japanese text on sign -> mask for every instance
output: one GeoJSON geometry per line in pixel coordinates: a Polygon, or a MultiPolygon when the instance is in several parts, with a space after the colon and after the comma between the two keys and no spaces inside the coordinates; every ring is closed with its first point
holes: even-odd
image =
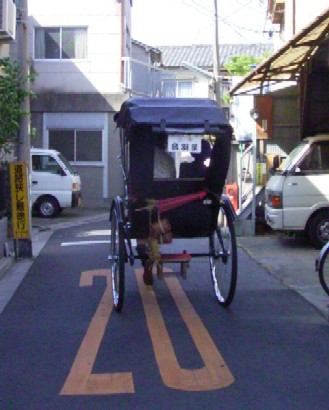
{"type": "Polygon", "coordinates": [[[14,236],[15,239],[28,239],[30,235],[29,210],[28,203],[27,178],[26,165],[25,163],[19,163],[15,162],[10,164],[10,175],[11,189],[12,209],[12,213],[14,236]]]}
{"type": "Polygon", "coordinates": [[[200,153],[201,151],[201,137],[189,135],[171,135],[169,136],[168,137],[168,151],[171,152],[181,152],[200,153]]]}

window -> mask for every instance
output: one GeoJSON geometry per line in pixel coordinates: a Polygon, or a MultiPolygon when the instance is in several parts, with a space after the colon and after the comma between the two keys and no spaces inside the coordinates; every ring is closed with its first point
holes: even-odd
{"type": "Polygon", "coordinates": [[[87,28],[79,27],[53,27],[51,28],[35,28],[35,59],[87,59],[87,28]]]}
{"type": "Polygon", "coordinates": [[[48,155],[33,155],[32,158],[32,167],[33,171],[38,172],[47,172],[56,173],[54,174],[60,173],[62,169],[55,159],[52,156],[48,155]]]}
{"type": "Polygon", "coordinates": [[[163,91],[164,97],[170,98],[176,96],[176,82],[174,81],[168,80],[170,81],[164,81],[163,86],[163,91]]]}
{"type": "Polygon", "coordinates": [[[192,95],[192,82],[190,81],[179,81],[177,84],[177,97],[191,97],[192,95]]]}
{"type": "Polygon", "coordinates": [[[49,148],[58,150],[60,152],[71,162],[102,162],[102,130],[78,130],[74,129],[66,130],[53,130],[49,130],[49,148]]]}
{"type": "Polygon", "coordinates": [[[299,165],[300,170],[305,171],[324,171],[329,172],[329,142],[320,142],[318,143],[313,143],[310,148],[310,149],[299,165]]]}
{"type": "Polygon", "coordinates": [[[183,81],[165,80],[163,83],[163,88],[164,96],[167,97],[192,97],[193,84],[192,81],[183,81]]]}

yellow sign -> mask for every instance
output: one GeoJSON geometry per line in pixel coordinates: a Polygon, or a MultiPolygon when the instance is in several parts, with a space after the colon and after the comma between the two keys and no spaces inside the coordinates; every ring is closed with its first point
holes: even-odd
{"type": "Polygon", "coordinates": [[[15,239],[30,239],[30,226],[29,215],[28,194],[27,167],[26,163],[22,162],[14,162],[10,164],[10,180],[11,188],[12,210],[13,234],[15,239]]]}
{"type": "Polygon", "coordinates": [[[266,163],[264,162],[257,162],[256,167],[256,185],[265,185],[266,171],[266,163]]]}

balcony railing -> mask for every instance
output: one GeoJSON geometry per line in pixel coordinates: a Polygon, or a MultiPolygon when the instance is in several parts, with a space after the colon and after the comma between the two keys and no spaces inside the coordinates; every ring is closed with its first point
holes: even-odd
{"type": "MultiPolygon", "coordinates": [[[[128,93],[132,96],[159,97],[204,97],[214,98],[211,86],[212,83],[211,74],[208,75],[200,81],[198,79],[198,86],[195,90],[193,84],[195,80],[191,76],[189,71],[195,72],[195,68],[192,70],[186,67],[187,77],[182,76],[182,69],[178,72],[157,67],[129,57],[123,57],[122,62],[123,76],[121,85],[126,93],[128,93]],[[179,73],[179,79],[176,78],[179,73]]],[[[226,78],[222,78],[220,82],[220,95],[223,96],[227,94],[232,82],[226,78]]],[[[230,105],[222,99],[222,107],[227,111],[230,105]]],[[[228,112],[229,119],[229,110],[228,112]]]]}
{"type": "Polygon", "coordinates": [[[175,75],[168,71],[128,57],[122,58],[123,64],[123,81],[122,85],[126,92],[128,92],[132,95],[140,96],[159,97],[165,96],[165,85],[167,81],[175,79],[175,75]]]}

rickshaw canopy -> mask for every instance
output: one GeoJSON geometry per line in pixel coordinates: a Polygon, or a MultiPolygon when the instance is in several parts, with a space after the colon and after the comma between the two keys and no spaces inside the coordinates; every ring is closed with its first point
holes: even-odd
{"type": "Polygon", "coordinates": [[[118,127],[124,129],[127,133],[133,128],[140,126],[147,126],[151,127],[153,132],[182,133],[211,134],[218,134],[231,130],[231,126],[225,115],[224,111],[220,108],[214,100],[199,98],[130,98],[123,103],[119,112],[115,114],[114,119],[118,127]]]}

